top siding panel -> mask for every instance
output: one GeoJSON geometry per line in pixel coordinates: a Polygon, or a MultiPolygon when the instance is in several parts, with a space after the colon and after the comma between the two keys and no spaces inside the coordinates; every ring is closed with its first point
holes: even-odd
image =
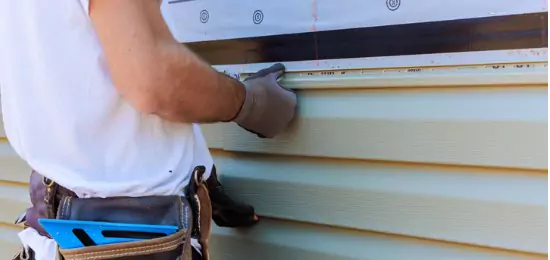
{"type": "Polygon", "coordinates": [[[547,86],[517,86],[506,87],[403,89],[341,90],[299,91],[299,105],[298,118],[288,131],[273,139],[260,139],[234,125],[223,126],[222,136],[223,150],[291,155],[396,161],[536,169],[547,169],[547,115],[547,86]]]}

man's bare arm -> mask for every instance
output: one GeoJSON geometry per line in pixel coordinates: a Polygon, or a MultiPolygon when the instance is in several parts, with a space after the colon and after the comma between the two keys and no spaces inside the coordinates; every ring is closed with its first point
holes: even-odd
{"type": "Polygon", "coordinates": [[[205,123],[231,120],[237,116],[245,99],[245,88],[240,82],[216,71],[181,44],[174,39],[161,14],[159,0],[90,0],[90,14],[92,22],[104,51],[112,80],[120,93],[135,107],[142,112],[155,114],[167,120],[178,122],[205,123]]]}
{"type": "Polygon", "coordinates": [[[297,100],[296,94],[279,85],[278,80],[285,72],[285,67],[280,63],[257,72],[242,83],[230,77],[216,71],[200,59],[192,52],[174,39],[161,14],[159,0],[90,0],[90,16],[104,51],[112,79],[119,92],[140,111],[157,115],[167,120],[178,122],[203,123],[233,121],[243,128],[262,137],[274,137],[286,128],[295,116],[297,100]]]}

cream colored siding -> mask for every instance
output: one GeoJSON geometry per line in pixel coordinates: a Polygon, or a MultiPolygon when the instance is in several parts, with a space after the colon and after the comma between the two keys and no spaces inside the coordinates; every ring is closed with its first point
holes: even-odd
{"type": "Polygon", "coordinates": [[[319,90],[303,91],[300,96],[300,118],[292,131],[279,138],[271,140],[263,140],[241,132],[237,127],[226,127],[223,139],[223,148],[227,150],[295,155],[429,163],[529,168],[530,169],[547,169],[547,114],[545,110],[547,87],[525,86],[511,86],[502,88],[486,87],[412,89],[319,90]]]}
{"type": "Polygon", "coordinates": [[[407,165],[330,160],[240,156],[236,158],[216,157],[229,189],[240,198],[254,204],[262,215],[278,218],[372,231],[412,236],[536,252],[547,252],[546,235],[546,198],[540,195],[546,192],[546,175],[522,171],[486,170],[415,165],[407,165]]]}
{"type": "MultiPolygon", "coordinates": [[[[547,94],[546,69],[521,72],[507,70],[490,74],[454,68],[461,73],[387,74],[372,72],[370,78],[316,78],[302,79],[295,73],[286,78],[288,84],[298,89],[300,116],[288,132],[272,140],[260,139],[232,124],[204,125],[203,129],[228,192],[237,198],[254,205],[263,220],[254,228],[243,231],[214,227],[211,242],[213,259],[490,259],[547,259],[548,178],[547,171],[547,94]]],[[[2,175],[0,186],[0,250],[17,249],[16,228],[9,224],[28,205],[27,182],[29,170],[4,140],[0,145],[0,168],[2,175]]]]}
{"type": "Polygon", "coordinates": [[[12,224],[17,217],[30,205],[30,201],[28,191],[28,185],[27,183],[30,170],[26,163],[19,158],[13,150],[5,138],[0,137],[0,208],[0,259],[11,259],[11,257],[19,249],[20,244],[16,233],[20,231],[20,227],[12,224]]]}
{"type": "Polygon", "coordinates": [[[291,222],[268,219],[264,219],[257,227],[249,231],[238,231],[226,229],[215,229],[213,240],[214,245],[213,258],[218,259],[307,259],[322,260],[381,259],[478,259],[482,260],[491,259],[548,259],[545,256],[484,248],[421,239],[370,232],[334,228],[326,226],[319,226],[302,223],[291,222]]]}
{"type": "Polygon", "coordinates": [[[1,225],[0,226],[0,250],[2,259],[8,260],[19,250],[20,246],[17,236],[17,232],[19,232],[19,228],[1,225]]]}
{"type": "Polygon", "coordinates": [[[300,117],[288,132],[274,139],[260,139],[231,124],[207,125],[205,129],[223,180],[230,194],[255,206],[264,221],[249,232],[218,229],[212,241],[215,256],[219,259],[546,259],[548,251],[547,150],[547,72],[544,64],[537,64],[535,70],[498,70],[489,65],[480,71],[468,67],[423,69],[421,73],[404,73],[408,69],[398,69],[395,75],[381,70],[370,70],[344,77],[301,77],[305,72],[296,72],[285,78],[286,85],[298,89],[300,117]]]}

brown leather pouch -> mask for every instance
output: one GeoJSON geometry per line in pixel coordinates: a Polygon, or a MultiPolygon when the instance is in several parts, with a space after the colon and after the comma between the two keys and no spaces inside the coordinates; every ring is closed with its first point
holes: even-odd
{"type": "Polygon", "coordinates": [[[135,197],[86,198],[77,198],[70,196],[64,196],[59,205],[56,218],[66,220],[94,221],[136,224],[167,225],[173,225],[182,228],[187,228],[192,223],[191,218],[191,209],[187,200],[179,196],[157,196],[135,197]]]}
{"type": "Polygon", "coordinates": [[[169,260],[174,259],[191,260],[191,234],[193,225],[191,208],[187,200],[179,196],[122,197],[84,199],[67,196],[61,200],[57,213],[57,219],[106,222],[134,224],[165,225],[179,226],[179,231],[173,235],[133,242],[105,245],[94,245],[76,249],[60,249],[59,251],[65,260],[101,260],[105,259],[128,260],[169,260]]]}
{"type": "Polygon", "coordinates": [[[136,242],[123,243],[97,246],[93,246],[76,249],[64,250],[60,248],[60,253],[65,260],[149,260],[174,260],[178,259],[187,260],[191,260],[191,246],[189,236],[191,233],[183,229],[170,236],[136,242]]]}

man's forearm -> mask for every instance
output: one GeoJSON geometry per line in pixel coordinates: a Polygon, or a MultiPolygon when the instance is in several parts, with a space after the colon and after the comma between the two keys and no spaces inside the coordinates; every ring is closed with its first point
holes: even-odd
{"type": "Polygon", "coordinates": [[[170,121],[181,122],[205,123],[231,120],[239,111],[245,97],[244,86],[237,81],[217,72],[174,38],[165,22],[160,10],[160,1],[108,0],[92,0],[90,4],[90,17],[103,49],[113,83],[121,95],[138,110],[144,113],[155,114],[170,121]]]}
{"type": "Polygon", "coordinates": [[[197,123],[208,123],[229,121],[235,117],[240,110],[245,98],[245,88],[240,82],[222,73],[219,73],[184,46],[179,44],[175,46],[167,47],[167,51],[162,55],[165,62],[161,72],[161,79],[155,101],[156,105],[153,113],[170,121],[197,123]]]}

